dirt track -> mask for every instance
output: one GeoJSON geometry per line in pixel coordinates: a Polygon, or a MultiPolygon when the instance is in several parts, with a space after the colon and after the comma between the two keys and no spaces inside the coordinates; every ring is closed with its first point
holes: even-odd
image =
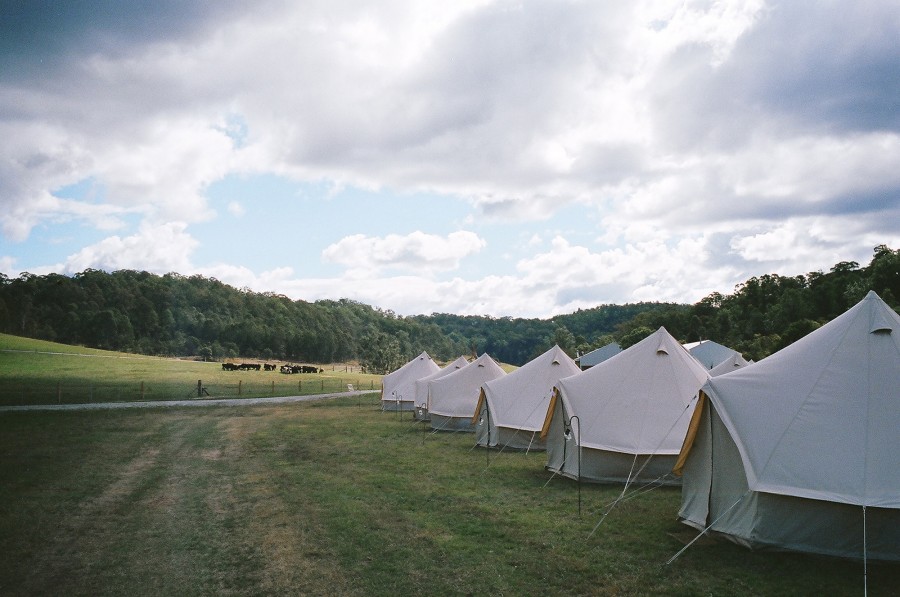
{"type": "Polygon", "coordinates": [[[265,404],[278,404],[319,400],[362,395],[375,393],[379,390],[357,390],[326,394],[238,399],[202,399],[158,401],[109,402],[103,403],[29,405],[0,407],[0,412],[29,411],[56,411],[146,408],[192,407],[215,406],[241,406],[265,404]]]}

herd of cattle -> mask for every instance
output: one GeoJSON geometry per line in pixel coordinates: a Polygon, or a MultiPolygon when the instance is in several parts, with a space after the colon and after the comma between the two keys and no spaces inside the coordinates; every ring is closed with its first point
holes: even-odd
{"type": "MultiPolygon", "coordinates": [[[[279,368],[276,364],[240,363],[222,363],[222,369],[225,371],[246,371],[253,370],[258,371],[262,370],[269,371],[274,371],[279,368]]],[[[281,365],[280,372],[286,374],[311,373],[324,373],[323,369],[312,366],[304,365],[281,365]]]]}

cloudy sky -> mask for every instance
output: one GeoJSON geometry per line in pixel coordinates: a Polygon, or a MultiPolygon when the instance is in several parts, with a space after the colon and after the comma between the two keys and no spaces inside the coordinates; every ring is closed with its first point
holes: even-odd
{"type": "Polygon", "coordinates": [[[867,265],[877,244],[900,248],[900,8],[895,0],[674,1],[334,0],[240,2],[191,0],[66,2],[1,0],[0,18],[0,271],[8,276],[124,269],[214,277],[232,285],[307,300],[346,297],[405,315],[438,312],[543,317],[603,304],[655,300],[693,303],[714,291],[728,293],[752,275],[807,273],[850,259],[867,265]]]}

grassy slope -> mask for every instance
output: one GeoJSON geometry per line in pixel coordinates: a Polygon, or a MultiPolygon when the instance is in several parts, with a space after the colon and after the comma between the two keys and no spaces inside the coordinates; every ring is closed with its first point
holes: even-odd
{"type": "MultiPolygon", "coordinates": [[[[576,484],[558,477],[547,483],[543,454],[500,453],[472,450],[471,434],[426,434],[419,425],[350,398],[296,405],[139,411],[0,414],[0,594],[314,594],[379,595],[526,594],[545,595],[626,594],[732,595],[861,594],[862,564],[795,554],[753,553],[728,543],[692,547],[670,567],[662,564],[682,546],[672,536],[688,529],[675,521],[680,495],[676,488],[659,489],[618,506],[592,538],[588,537],[604,505],[619,495],[620,487],[583,486],[583,516],[578,517],[576,484]]],[[[869,589],[873,595],[894,593],[900,579],[900,565],[869,564],[869,589]]]]}
{"type": "Polygon", "coordinates": [[[221,364],[133,355],[66,345],[0,334],[0,405],[144,400],[172,400],[196,397],[198,379],[212,397],[290,395],[340,391],[350,382],[360,389],[379,389],[381,376],[345,372],[342,366],[322,366],[327,370],[322,374],[284,375],[278,372],[253,371],[231,372],[222,371],[221,364]]]}

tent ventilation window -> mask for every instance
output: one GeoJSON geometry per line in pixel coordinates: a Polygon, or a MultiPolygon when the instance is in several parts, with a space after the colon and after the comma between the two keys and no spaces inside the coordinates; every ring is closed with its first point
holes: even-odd
{"type": "Polygon", "coordinates": [[[870,329],[870,333],[881,333],[890,334],[893,330],[891,323],[881,313],[877,313],[873,318],[872,324],[870,329]]]}

